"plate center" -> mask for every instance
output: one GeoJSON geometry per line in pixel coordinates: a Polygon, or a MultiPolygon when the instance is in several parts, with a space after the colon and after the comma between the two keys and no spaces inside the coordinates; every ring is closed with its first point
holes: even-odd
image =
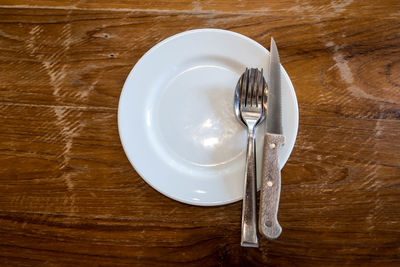
{"type": "Polygon", "coordinates": [[[233,110],[233,101],[234,91],[239,75],[230,69],[216,65],[199,65],[186,69],[171,79],[163,89],[156,107],[154,117],[158,138],[167,148],[171,153],[183,159],[186,163],[204,166],[213,166],[225,164],[235,159],[242,153],[245,146],[245,128],[236,120],[233,110]]]}

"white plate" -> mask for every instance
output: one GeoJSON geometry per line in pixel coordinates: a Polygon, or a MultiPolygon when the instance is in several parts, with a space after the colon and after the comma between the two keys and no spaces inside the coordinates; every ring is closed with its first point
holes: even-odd
{"type": "MultiPolygon", "coordinates": [[[[124,85],[120,98],[118,113],[118,122],[121,141],[126,154],[131,163],[143,179],[154,188],[163,194],[178,201],[194,205],[211,206],[231,203],[242,199],[246,145],[247,137],[245,127],[236,120],[233,110],[233,101],[234,89],[239,77],[246,67],[254,67],[263,68],[267,81],[269,70],[269,52],[258,43],[240,34],[224,30],[210,29],[201,29],[184,32],[173,36],[161,42],[148,51],[137,63],[130,73],[124,85]]],[[[294,89],[286,72],[282,67],[283,132],[286,137],[286,143],[279,153],[279,161],[281,168],[285,164],[293,148],[297,133],[298,123],[298,108],[294,89]]],[[[260,174],[264,125],[258,128],[257,138],[258,172],[260,174]]]]}

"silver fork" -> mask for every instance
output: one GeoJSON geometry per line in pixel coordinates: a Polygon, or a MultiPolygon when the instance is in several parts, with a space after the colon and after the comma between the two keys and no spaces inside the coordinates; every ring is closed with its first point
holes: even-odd
{"type": "Polygon", "coordinates": [[[258,247],[257,231],[256,224],[256,175],[255,130],[257,126],[262,119],[263,115],[264,80],[262,72],[257,69],[247,69],[241,78],[239,90],[239,114],[242,122],[247,126],[248,132],[248,139],[246,160],[245,175],[244,194],[242,212],[242,222],[241,245],[247,247],[258,247]]]}

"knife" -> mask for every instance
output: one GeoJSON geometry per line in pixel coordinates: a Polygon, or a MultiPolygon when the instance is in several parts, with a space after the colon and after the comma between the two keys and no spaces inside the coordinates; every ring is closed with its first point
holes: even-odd
{"type": "Polygon", "coordinates": [[[270,54],[270,72],[268,88],[267,116],[266,125],[266,131],[264,143],[264,151],[262,177],[262,181],[260,201],[259,220],[259,229],[262,235],[269,239],[276,239],[281,234],[282,228],[278,222],[277,217],[279,203],[281,182],[281,171],[278,164],[278,152],[280,147],[284,145],[285,139],[282,133],[282,121],[281,90],[280,61],[278,51],[274,39],[271,37],[270,54]]]}

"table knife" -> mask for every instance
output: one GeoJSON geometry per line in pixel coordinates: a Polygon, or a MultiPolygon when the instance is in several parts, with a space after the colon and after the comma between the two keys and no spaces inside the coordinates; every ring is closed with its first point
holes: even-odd
{"type": "Polygon", "coordinates": [[[281,233],[282,229],[277,219],[281,184],[281,171],[278,164],[278,152],[280,147],[284,145],[285,139],[282,133],[282,117],[281,94],[281,80],[280,61],[278,52],[275,41],[271,37],[270,54],[270,72],[268,88],[267,116],[266,121],[266,131],[264,143],[263,168],[262,173],[262,180],[259,215],[259,231],[267,238],[272,240],[278,237],[281,233]]]}

